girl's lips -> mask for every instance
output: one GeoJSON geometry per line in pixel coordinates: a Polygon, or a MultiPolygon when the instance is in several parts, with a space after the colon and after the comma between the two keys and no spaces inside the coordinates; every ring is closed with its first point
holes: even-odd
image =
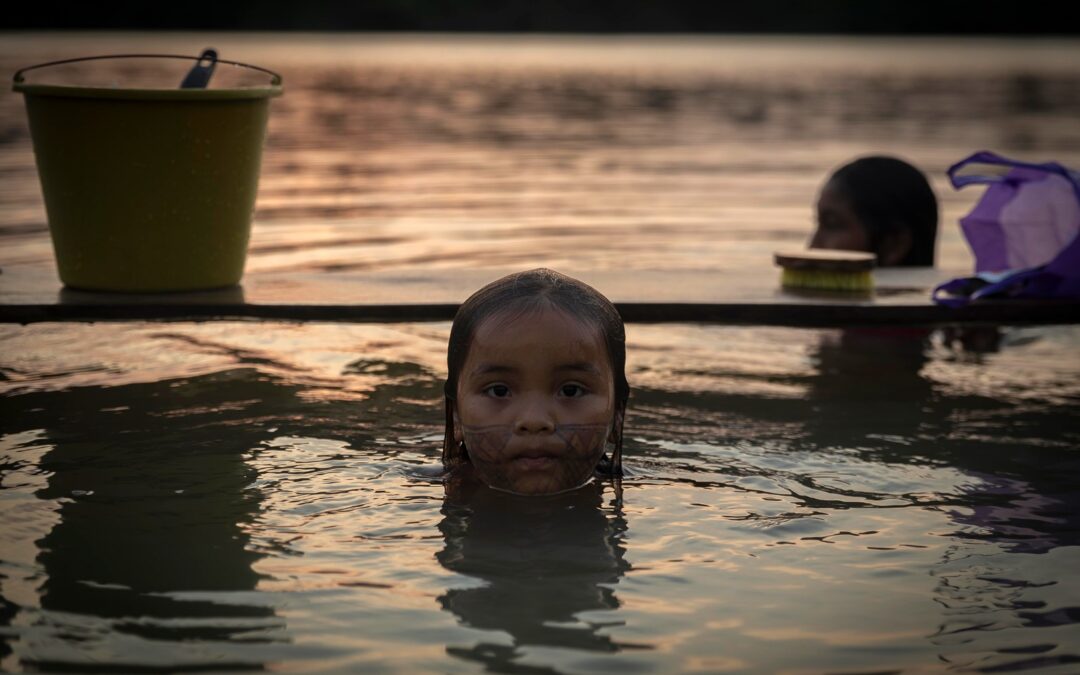
{"type": "Polygon", "coordinates": [[[553,443],[551,444],[521,447],[517,449],[508,448],[510,456],[515,459],[527,457],[529,458],[548,457],[556,458],[566,454],[566,449],[562,443],[553,443]]]}
{"type": "Polygon", "coordinates": [[[516,466],[528,469],[550,468],[558,461],[562,453],[550,448],[528,448],[515,453],[510,461],[516,466]]]}
{"type": "Polygon", "coordinates": [[[515,457],[512,461],[513,465],[527,471],[540,470],[547,470],[553,467],[557,462],[557,456],[550,454],[525,454],[515,457]]]}

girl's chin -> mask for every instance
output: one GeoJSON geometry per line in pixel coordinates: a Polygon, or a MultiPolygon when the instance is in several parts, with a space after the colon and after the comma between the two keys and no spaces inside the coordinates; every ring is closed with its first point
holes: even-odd
{"type": "Polygon", "coordinates": [[[592,476],[590,475],[580,480],[557,480],[549,475],[527,475],[511,481],[489,482],[485,481],[487,485],[493,489],[513,494],[525,496],[542,496],[559,494],[575,490],[591,482],[592,476]]]}

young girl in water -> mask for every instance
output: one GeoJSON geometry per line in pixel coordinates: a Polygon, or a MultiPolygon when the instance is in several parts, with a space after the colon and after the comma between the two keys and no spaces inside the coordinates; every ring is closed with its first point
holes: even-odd
{"type": "Polygon", "coordinates": [[[589,285],[550,270],[538,269],[506,276],[482,288],[464,302],[455,316],[448,345],[448,373],[445,390],[446,423],[442,459],[452,481],[477,480],[495,489],[526,495],[554,494],[580,487],[596,475],[621,476],[622,425],[630,392],[625,373],[625,333],[622,319],[610,301],[589,285]]]}
{"type": "Polygon", "coordinates": [[[878,266],[933,266],[938,219],[938,203],[932,188],[922,172],[904,160],[888,156],[866,156],[847,163],[833,172],[821,190],[817,203],[817,226],[810,243],[811,248],[852,250],[876,253],[878,266]]]}

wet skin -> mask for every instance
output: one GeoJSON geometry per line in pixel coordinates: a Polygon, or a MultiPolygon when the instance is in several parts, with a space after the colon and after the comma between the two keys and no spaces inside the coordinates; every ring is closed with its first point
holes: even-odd
{"type": "Polygon", "coordinates": [[[614,379],[606,349],[596,328],[556,309],[544,309],[515,316],[495,315],[482,322],[475,334],[459,380],[454,416],[455,441],[466,443],[471,464],[481,479],[491,487],[521,494],[552,494],[580,486],[589,480],[611,435],[614,416],[614,379]]]}
{"type": "Polygon", "coordinates": [[[830,182],[825,185],[820,194],[817,205],[817,228],[810,241],[810,248],[873,252],[867,231],[856,214],[849,199],[830,182]]]}

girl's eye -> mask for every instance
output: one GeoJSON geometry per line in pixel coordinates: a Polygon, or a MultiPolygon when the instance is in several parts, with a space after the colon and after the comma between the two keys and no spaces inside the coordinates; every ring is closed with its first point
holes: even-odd
{"type": "Polygon", "coordinates": [[[579,384],[569,383],[561,386],[559,392],[561,396],[571,398],[579,397],[585,395],[587,392],[585,388],[579,384]]]}
{"type": "Polygon", "coordinates": [[[508,386],[501,384],[493,384],[495,385],[490,385],[483,390],[489,396],[496,398],[504,398],[510,395],[510,391],[508,386]]]}

